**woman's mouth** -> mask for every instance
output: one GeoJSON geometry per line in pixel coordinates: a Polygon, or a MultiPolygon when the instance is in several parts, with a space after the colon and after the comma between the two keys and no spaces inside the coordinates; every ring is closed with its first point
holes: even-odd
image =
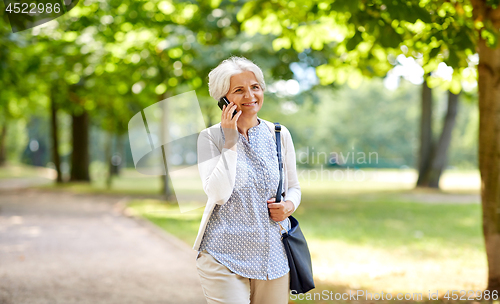
{"type": "Polygon", "coordinates": [[[248,103],[243,103],[242,106],[250,106],[248,107],[255,106],[257,104],[257,100],[256,102],[248,103]]]}

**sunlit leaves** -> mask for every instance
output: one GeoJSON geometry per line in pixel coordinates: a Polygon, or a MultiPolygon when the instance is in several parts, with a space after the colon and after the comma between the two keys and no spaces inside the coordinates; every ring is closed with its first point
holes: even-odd
{"type": "Polygon", "coordinates": [[[220,5],[221,1],[222,0],[210,0],[210,5],[212,8],[216,8],[220,5]]]}
{"type": "Polygon", "coordinates": [[[481,37],[486,40],[488,46],[492,48],[496,48],[498,44],[499,34],[498,30],[494,30],[490,28],[483,28],[485,29],[481,30],[481,37]]]}
{"type": "Polygon", "coordinates": [[[294,49],[298,52],[302,52],[304,49],[311,48],[315,50],[321,50],[327,44],[334,42],[342,42],[348,34],[348,29],[343,25],[336,23],[335,19],[330,17],[322,17],[317,20],[317,22],[308,24],[302,24],[297,27],[294,33],[293,43],[294,49]]]}
{"type": "Polygon", "coordinates": [[[246,3],[245,4],[239,11],[236,16],[238,21],[243,23],[244,21],[248,21],[253,15],[255,9],[258,4],[258,2],[256,1],[250,1],[246,3]]]}
{"type": "Polygon", "coordinates": [[[281,49],[288,49],[291,47],[292,43],[290,38],[288,37],[279,37],[274,40],[272,44],[273,45],[273,49],[277,51],[281,49]]]}
{"type": "Polygon", "coordinates": [[[158,7],[161,12],[168,15],[174,12],[175,10],[175,6],[170,2],[165,0],[158,3],[158,7]]]}
{"type": "Polygon", "coordinates": [[[177,78],[173,77],[171,77],[170,79],[169,77],[168,84],[169,86],[173,87],[177,86],[178,82],[177,78]]]}
{"type": "Polygon", "coordinates": [[[169,50],[168,49],[168,53],[169,57],[174,59],[176,58],[180,58],[182,56],[183,52],[184,51],[180,48],[173,48],[169,50]]]}
{"type": "Polygon", "coordinates": [[[255,34],[259,32],[262,24],[262,20],[261,17],[257,16],[254,16],[244,21],[246,22],[243,23],[242,29],[246,31],[250,36],[254,36],[255,34]]]}
{"type": "Polygon", "coordinates": [[[162,83],[157,86],[156,85],[155,92],[156,94],[160,95],[165,93],[167,89],[167,86],[163,83],[162,83]]]}
{"type": "MultiPolygon", "coordinates": [[[[401,54],[400,46],[404,46],[410,55],[417,56],[427,74],[437,67],[440,62],[444,62],[455,69],[454,79],[461,79],[460,73],[467,65],[467,56],[475,51],[477,36],[474,30],[472,16],[472,7],[469,2],[432,0],[410,1],[377,0],[363,1],[339,0],[332,2],[325,2],[317,0],[305,0],[290,2],[277,0],[272,2],[256,1],[247,2],[238,15],[238,20],[242,20],[244,29],[252,34],[258,33],[265,34],[270,32],[270,26],[263,21],[268,19],[274,28],[279,28],[275,21],[278,20],[282,30],[276,30],[273,34],[277,35],[273,44],[276,49],[285,48],[292,48],[299,52],[308,49],[323,53],[328,50],[329,63],[316,68],[321,83],[348,82],[349,77],[344,77],[342,70],[350,71],[357,68],[365,76],[383,76],[392,66],[386,59],[388,54],[401,54]],[[297,7],[301,10],[293,11],[297,7]],[[322,19],[329,14],[329,18],[322,19]]],[[[496,45],[497,34],[487,28],[481,32],[490,45],[496,45]]],[[[461,80],[453,80],[453,84],[448,84],[456,90],[461,80]]]]}
{"type": "Polygon", "coordinates": [[[177,11],[175,15],[174,13],[171,17],[174,22],[178,24],[184,24],[193,17],[193,15],[197,12],[198,8],[198,6],[194,4],[183,4],[183,5],[179,7],[179,11],[177,11]]]}
{"type": "Polygon", "coordinates": [[[336,78],[336,72],[334,67],[330,65],[326,64],[316,67],[316,73],[320,80],[320,84],[323,85],[331,84],[331,83],[335,82],[336,78]]]}
{"type": "Polygon", "coordinates": [[[77,32],[73,31],[68,31],[70,32],[65,32],[62,37],[63,40],[67,42],[71,42],[75,41],[79,34],[77,32]]]}
{"type": "Polygon", "coordinates": [[[202,79],[200,77],[196,77],[192,79],[191,83],[190,83],[193,89],[195,89],[199,88],[202,84],[202,79]]]}

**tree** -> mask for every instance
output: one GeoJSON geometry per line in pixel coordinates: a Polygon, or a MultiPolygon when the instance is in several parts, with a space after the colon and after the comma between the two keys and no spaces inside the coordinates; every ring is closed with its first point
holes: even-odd
{"type": "MultiPolygon", "coordinates": [[[[458,109],[458,95],[448,91],[448,95],[447,112],[444,118],[442,131],[436,144],[434,144],[431,136],[430,141],[430,147],[421,145],[421,150],[428,149],[425,152],[427,157],[420,159],[425,159],[425,163],[421,163],[419,169],[419,177],[417,183],[417,187],[426,187],[439,188],[440,177],[446,166],[447,153],[451,140],[453,127],[454,127],[458,109]]],[[[426,117],[430,126],[430,117],[426,117]]],[[[433,130],[430,128],[424,128],[422,130],[433,130]]],[[[425,125],[424,118],[421,122],[425,125]]],[[[421,142],[427,142],[428,138],[421,142]]],[[[427,110],[426,106],[423,110],[427,110]]]]}
{"type": "MultiPolygon", "coordinates": [[[[395,62],[396,55],[402,53],[406,56],[415,56],[428,74],[435,69],[440,61],[433,58],[428,62],[424,60],[429,47],[437,54],[453,52],[434,41],[436,37],[443,37],[443,28],[429,25],[430,24],[451,24],[456,27],[455,21],[451,22],[446,14],[439,12],[434,19],[421,7],[425,6],[414,2],[400,3],[393,3],[389,1],[376,2],[338,1],[329,4],[317,1],[295,1],[284,7],[281,2],[274,4],[261,4],[266,8],[253,17],[250,12],[261,5],[256,3],[249,4],[240,12],[239,17],[248,20],[244,24],[250,32],[270,32],[279,36],[274,42],[277,49],[284,47],[302,51],[308,47],[313,49],[311,57],[327,58],[324,62],[316,67],[318,75],[323,85],[346,82],[353,86],[358,86],[363,76],[384,76],[392,66],[387,59],[392,57],[395,62]]],[[[422,148],[420,156],[418,185],[435,185],[440,176],[435,174],[432,182],[424,182],[424,177],[428,178],[428,164],[432,163],[431,156],[439,157],[436,153],[430,153],[432,137],[428,137],[429,142],[421,142],[422,148]]],[[[433,79],[433,87],[440,85],[446,89],[452,89],[456,94],[460,89],[461,72],[458,68],[455,77],[451,83],[438,83],[433,79]]],[[[446,61],[462,60],[466,63],[466,56],[452,54],[446,61]]],[[[470,31],[465,31],[457,37],[465,36],[463,44],[467,45],[470,31]]],[[[423,123],[429,123],[426,113],[422,112],[423,123]]],[[[437,152],[443,153],[446,159],[446,149],[441,149],[437,152]]],[[[422,100],[424,104],[432,101],[422,100]]],[[[427,140],[424,135],[420,140],[427,140]]]]}
{"type": "MultiPolygon", "coordinates": [[[[32,44],[38,55],[40,64],[39,79],[50,87],[58,87],[59,92],[53,117],[58,110],[70,113],[73,118],[73,146],[71,180],[90,180],[88,169],[89,159],[88,125],[94,124],[111,134],[119,135],[126,132],[129,118],[142,109],[165,98],[190,90],[202,88],[199,92],[201,107],[209,109],[216,108],[215,102],[209,102],[206,88],[208,72],[222,60],[233,54],[256,58],[268,64],[270,70],[275,69],[284,78],[290,74],[287,62],[267,55],[275,51],[261,44],[270,45],[270,39],[249,38],[242,32],[235,16],[241,6],[230,1],[225,2],[228,8],[225,12],[216,8],[216,4],[203,1],[196,4],[183,2],[153,0],[148,2],[126,1],[88,1],[84,7],[76,6],[71,11],[48,24],[33,30],[32,44]]],[[[294,53],[288,49],[279,52],[281,57],[294,53]]],[[[217,117],[220,112],[207,110],[217,117]]],[[[293,55],[288,55],[289,60],[293,60],[293,55]]],[[[58,157],[54,153],[54,163],[58,157]]],[[[53,143],[58,142],[54,136],[53,143]]],[[[164,192],[169,192],[166,186],[164,192]]]]}
{"type": "Polygon", "coordinates": [[[38,115],[45,110],[45,99],[43,99],[44,84],[36,82],[36,72],[38,65],[37,59],[32,56],[33,54],[28,45],[25,33],[18,33],[14,34],[10,32],[7,20],[7,16],[3,15],[0,19],[0,85],[1,89],[0,96],[0,165],[4,165],[7,160],[6,141],[9,136],[9,126],[12,121],[16,120],[25,120],[32,115],[38,115]]]}
{"type": "Polygon", "coordinates": [[[483,231],[485,239],[487,256],[489,269],[488,274],[488,290],[500,291],[500,212],[500,156],[500,49],[498,45],[498,35],[500,28],[500,14],[499,1],[472,0],[473,9],[475,22],[485,24],[479,30],[477,49],[479,56],[478,74],[479,100],[479,114],[480,118],[479,133],[479,167],[481,175],[482,185],[481,193],[483,217],[483,231]]]}
{"type": "Polygon", "coordinates": [[[422,87],[421,102],[420,135],[420,142],[418,162],[418,174],[417,187],[424,184],[424,177],[430,166],[433,147],[434,147],[432,133],[432,106],[433,102],[432,89],[429,87],[426,79],[425,78],[422,87]]]}

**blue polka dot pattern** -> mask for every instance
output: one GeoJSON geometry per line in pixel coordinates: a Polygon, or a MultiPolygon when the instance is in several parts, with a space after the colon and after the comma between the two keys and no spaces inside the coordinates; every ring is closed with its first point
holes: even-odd
{"type": "MultiPolygon", "coordinates": [[[[275,196],[279,181],[279,172],[274,135],[265,124],[259,118],[259,124],[248,131],[248,140],[240,133],[237,146],[237,165],[234,190],[228,201],[222,205],[216,205],[210,218],[199,250],[206,250],[218,261],[227,267],[233,272],[250,279],[271,280],[281,277],[289,271],[288,263],[283,244],[280,237],[280,229],[278,224],[270,218],[267,205],[267,200],[275,196]]],[[[289,229],[289,219],[280,222],[285,229],[289,229]]]]}

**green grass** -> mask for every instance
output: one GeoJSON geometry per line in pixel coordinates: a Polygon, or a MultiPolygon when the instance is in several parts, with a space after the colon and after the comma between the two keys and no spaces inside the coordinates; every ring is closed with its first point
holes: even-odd
{"type": "Polygon", "coordinates": [[[41,167],[29,166],[21,164],[8,164],[0,168],[0,179],[6,179],[29,178],[34,178],[43,177],[47,176],[48,169],[41,167]]]}
{"type": "Polygon", "coordinates": [[[174,204],[159,200],[147,199],[149,200],[133,200],[127,205],[131,214],[142,216],[190,245],[192,245],[197,234],[203,210],[199,209],[185,213],[181,213],[177,204],[174,204]]]}
{"type": "Polygon", "coordinates": [[[145,195],[149,196],[154,195],[158,196],[161,194],[162,184],[162,179],[158,176],[147,176],[139,173],[134,169],[127,168],[122,169],[121,174],[112,178],[111,186],[108,188],[105,172],[97,170],[91,170],[91,182],[67,182],[60,184],[54,183],[50,183],[36,187],[46,190],[61,191],[69,191],[77,193],[111,194],[130,195],[145,195]]]}
{"type": "MultiPolygon", "coordinates": [[[[359,193],[318,191],[318,189],[303,189],[302,203],[294,215],[299,219],[301,227],[307,238],[312,255],[316,280],[318,286],[314,291],[320,293],[324,290],[343,292],[360,289],[375,292],[421,292],[426,295],[428,289],[482,289],[486,265],[484,257],[484,246],[481,230],[480,205],[475,203],[429,203],[423,200],[419,201],[421,191],[376,191],[359,193]],[[408,201],[412,194],[416,199],[408,201]],[[352,274],[349,267],[355,270],[352,274]],[[421,281],[415,280],[416,275],[421,281]]],[[[146,201],[135,200],[128,206],[132,211],[148,219],[192,246],[197,233],[202,213],[201,209],[188,213],[181,213],[176,205],[167,205],[159,201],[150,200],[146,201]]],[[[448,194],[437,191],[427,194],[439,197],[448,194]]],[[[297,301],[295,303],[324,303],[321,301],[297,301]]]]}
{"type": "MultiPolygon", "coordinates": [[[[404,247],[409,253],[419,257],[436,256],[435,246],[441,246],[449,248],[475,249],[484,246],[481,235],[480,204],[427,204],[415,202],[398,202],[393,199],[399,192],[391,194],[374,193],[370,195],[332,195],[305,193],[302,197],[302,202],[298,210],[293,215],[300,220],[301,229],[310,237],[320,241],[332,239],[355,245],[370,246],[391,250],[404,247]]],[[[181,213],[177,204],[168,204],[160,200],[132,200],[128,206],[136,213],[147,218],[188,243],[194,242],[203,210],[199,209],[186,213],[181,213]]]]}
{"type": "Polygon", "coordinates": [[[482,246],[480,219],[480,204],[424,204],[417,202],[401,202],[394,198],[398,194],[377,193],[361,195],[352,194],[347,196],[305,193],[300,206],[295,215],[299,219],[303,228],[310,236],[319,240],[325,240],[334,239],[358,245],[368,245],[381,248],[392,249],[404,246],[410,246],[421,253],[435,255],[435,251],[428,248],[428,244],[437,244],[448,247],[461,247],[474,248],[482,246]]]}
{"type": "Polygon", "coordinates": [[[52,183],[36,187],[41,189],[59,191],[59,190],[76,192],[77,193],[111,194],[138,195],[160,195],[161,181],[159,177],[152,178],[150,177],[142,178],[144,177],[130,177],[126,178],[121,177],[113,179],[112,185],[109,189],[103,180],[95,180],[90,183],[82,182],[68,182],[61,184],[52,183]]]}

